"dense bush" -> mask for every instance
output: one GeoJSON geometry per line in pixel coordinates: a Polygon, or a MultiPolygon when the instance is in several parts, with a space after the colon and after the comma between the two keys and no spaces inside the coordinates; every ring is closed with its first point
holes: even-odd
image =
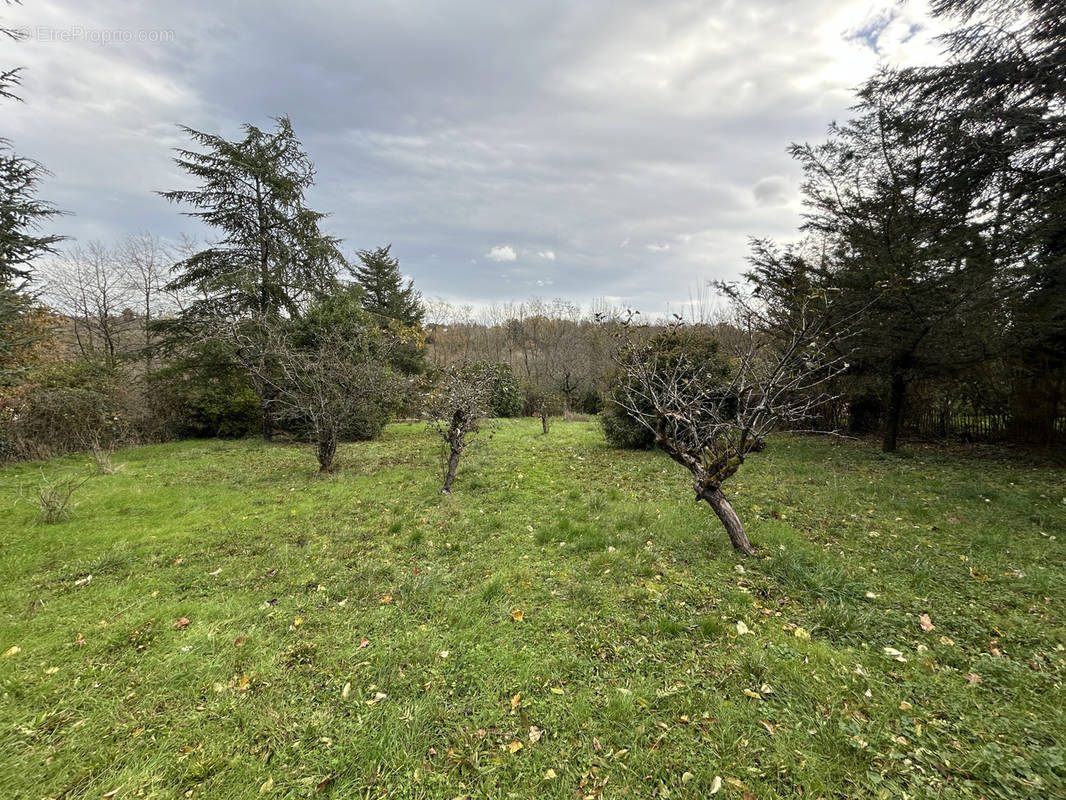
{"type": "Polygon", "coordinates": [[[623,449],[649,449],[654,446],[654,435],[649,429],[638,422],[620,405],[615,401],[616,397],[620,399],[620,389],[616,387],[606,401],[603,408],[598,417],[606,439],[612,446],[623,449]]]}
{"type": "Polygon", "coordinates": [[[132,441],[135,412],[126,401],[129,397],[115,368],[84,360],[45,364],[29,373],[24,383],[6,396],[0,435],[0,456],[5,460],[39,459],[91,448],[94,444],[121,445],[132,441]]]}
{"type": "MultiPolygon", "coordinates": [[[[681,365],[688,364],[687,370],[700,375],[703,381],[722,382],[724,395],[719,395],[720,409],[730,414],[735,414],[736,398],[725,393],[725,384],[732,368],[728,360],[721,355],[718,341],[705,330],[683,330],[675,328],[664,330],[654,335],[644,344],[635,344],[621,352],[621,357],[647,359],[649,364],[664,380],[681,365]]],[[[616,375],[603,410],[599,418],[606,438],[613,446],[625,449],[648,449],[655,444],[655,435],[624,409],[621,404],[627,393],[623,375],[616,375]]],[[[638,410],[653,417],[651,407],[638,410]]]]}
{"type": "Polygon", "coordinates": [[[508,364],[498,363],[485,366],[490,375],[490,389],[489,404],[491,417],[517,417],[522,415],[525,398],[519,381],[508,364]]]}
{"type": "Polygon", "coordinates": [[[245,372],[233,362],[227,344],[217,341],[204,342],[192,348],[166,367],[153,373],[148,379],[148,397],[154,413],[170,436],[198,438],[220,437],[235,438],[254,434],[259,431],[262,419],[260,404],[245,372]]]}
{"type": "Polygon", "coordinates": [[[605,405],[603,396],[599,390],[592,388],[584,392],[579,399],[576,410],[586,414],[596,415],[604,411],[605,405]]]}

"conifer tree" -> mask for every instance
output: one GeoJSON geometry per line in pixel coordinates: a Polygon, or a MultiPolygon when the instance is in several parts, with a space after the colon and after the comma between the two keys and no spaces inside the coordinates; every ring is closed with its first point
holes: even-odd
{"type": "Polygon", "coordinates": [[[399,268],[399,261],[391,252],[391,244],[372,250],[361,250],[356,253],[361,264],[352,268],[352,275],[364,291],[363,308],[371,313],[388,320],[395,320],[406,326],[422,327],[424,310],[421,304],[421,294],[415,290],[411,278],[405,282],[399,268]]]}
{"type": "Polygon", "coordinates": [[[201,183],[196,189],[162,192],[163,198],[193,207],[187,214],[204,222],[220,235],[216,243],[174,265],[177,275],[167,288],[171,290],[193,290],[198,299],[187,306],[175,328],[179,335],[195,339],[225,331],[242,344],[235,353],[249,373],[262,406],[264,440],[272,438],[274,393],[271,382],[260,380],[274,355],[268,349],[269,337],[249,334],[249,329],[274,325],[278,320],[297,319],[309,302],[327,295],[336,283],[337,270],[346,263],[338,248],[339,240],[320,232],[319,224],[325,215],[304,205],[304,191],[314,183],[314,167],[295,135],[288,117],[279,117],[275,132],[265,132],[250,124],[244,126],[245,138],[235,142],[186,127],[182,128],[204,152],[178,148],[175,163],[201,183]],[[249,345],[257,341],[264,342],[263,348],[249,345]]]}
{"type": "MultiPolygon", "coordinates": [[[[31,275],[31,265],[34,259],[44,254],[54,252],[56,244],[63,239],[59,236],[39,233],[42,223],[60,213],[54,206],[36,197],[39,181],[49,173],[39,162],[16,153],[8,139],[0,137],[0,383],[12,376],[18,352],[32,344],[38,338],[34,326],[25,324],[24,316],[34,308],[25,290],[31,275]]],[[[0,69],[0,99],[20,101],[15,89],[19,86],[21,68],[0,69]]],[[[24,36],[15,29],[0,28],[0,39],[20,40],[24,36]]]]}

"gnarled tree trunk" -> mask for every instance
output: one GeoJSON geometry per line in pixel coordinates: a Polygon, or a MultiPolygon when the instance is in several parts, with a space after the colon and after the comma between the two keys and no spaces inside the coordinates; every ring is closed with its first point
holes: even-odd
{"type": "Polygon", "coordinates": [[[317,455],[320,473],[328,472],[331,468],[337,445],[336,437],[331,434],[325,433],[319,435],[317,443],[317,455]]]}
{"type": "Polygon", "coordinates": [[[450,452],[448,460],[444,485],[441,491],[442,494],[450,494],[456,475],[457,468],[462,450],[460,447],[453,443],[450,447],[450,452]]]}
{"type": "Polygon", "coordinates": [[[550,426],[548,414],[546,410],[542,409],[540,413],[540,416],[542,424],[542,433],[545,435],[549,433],[550,426]]]}
{"type": "Polygon", "coordinates": [[[725,528],[734,549],[746,555],[754,555],[755,551],[748,538],[743,525],[726,497],[718,487],[709,487],[702,490],[699,496],[709,504],[725,528]]]}

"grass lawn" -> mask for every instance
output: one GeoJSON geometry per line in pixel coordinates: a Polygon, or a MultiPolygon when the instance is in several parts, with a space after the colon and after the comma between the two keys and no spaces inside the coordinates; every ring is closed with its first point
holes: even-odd
{"type": "Polygon", "coordinates": [[[381,441],[341,446],[335,476],[317,478],[310,448],[243,441],[197,441],[139,448],[115,454],[118,474],[94,476],[79,492],[72,518],[57,524],[36,524],[32,493],[42,477],[88,470],[85,457],[0,469],[0,799],[39,798],[668,798],[997,798],[1066,797],[1066,489],[1062,469],[1029,466],[1000,452],[912,448],[902,456],[884,457],[865,443],[778,437],[726,486],[760,554],[752,559],[737,558],[708,506],[694,504],[687,474],[659,453],[622,453],[608,448],[594,423],[558,423],[543,437],[535,420],[494,423],[463,458],[454,496],[441,497],[439,448],[421,425],[393,425],[381,441]]]}

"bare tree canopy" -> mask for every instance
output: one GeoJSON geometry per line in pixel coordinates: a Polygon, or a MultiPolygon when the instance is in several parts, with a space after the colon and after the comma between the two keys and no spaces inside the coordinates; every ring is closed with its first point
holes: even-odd
{"type": "Polygon", "coordinates": [[[835,338],[826,331],[827,296],[813,293],[786,319],[734,291],[736,327],[742,334],[723,347],[706,326],[691,326],[680,320],[648,339],[629,328],[629,339],[618,360],[621,384],[611,399],[653,434],[656,445],[691,473],[696,499],[708,502],[725,527],[735,550],[749,555],[755,552],[737,515],[722,492],[721,485],[738,470],[749,453],[760,448],[766,436],[783,428],[795,428],[828,398],[826,383],[846,366],[837,352],[835,338]]]}
{"type": "Polygon", "coordinates": [[[425,396],[424,409],[430,428],[437,432],[447,450],[444,484],[441,490],[442,494],[450,494],[455,480],[457,468],[462,454],[469,444],[468,437],[479,432],[482,419],[488,414],[492,383],[495,373],[491,365],[481,362],[460,361],[451,365],[440,373],[425,396]]]}

